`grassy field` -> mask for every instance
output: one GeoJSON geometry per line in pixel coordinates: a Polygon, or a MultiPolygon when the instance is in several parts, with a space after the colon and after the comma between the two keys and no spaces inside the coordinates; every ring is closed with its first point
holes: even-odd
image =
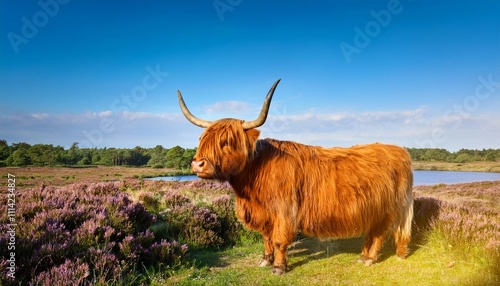
{"type": "Polygon", "coordinates": [[[430,170],[453,171],[466,171],[489,172],[500,172],[500,162],[486,162],[488,161],[481,162],[459,163],[455,163],[436,161],[415,161],[412,163],[415,170],[430,170]]]}
{"type": "MultiPolygon", "coordinates": [[[[0,177],[6,177],[8,173],[15,174],[18,178],[18,186],[23,187],[31,187],[43,185],[61,186],[83,181],[90,182],[100,182],[117,181],[136,178],[143,178],[172,175],[179,171],[169,168],[164,168],[156,169],[148,167],[139,168],[135,167],[121,167],[94,166],[90,167],[77,168],[59,167],[28,167],[24,168],[4,167],[0,167],[0,177]]],[[[465,171],[500,172],[500,162],[482,162],[460,163],[453,163],[433,161],[434,162],[413,162],[413,168],[416,170],[434,170],[465,171]]]]}
{"type": "Polygon", "coordinates": [[[158,281],[157,285],[167,284],[188,285],[499,285],[499,267],[500,241],[499,224],[500,206],[498,200],[500,193],[500,182],[484,182],[454,185],[423,186],[415,188],[416,201],[415,208],[415,223],[410,256],[405,260],[396,259],[393,243],[389,240],[382,250],[379,263],[366,267],[357,262],[363,239],[358,238],[341,240],[321,241],[313,238],[299,237],[289,250],[289,272],[283,276],[277,277],[271,274],[268,268],[261,268],[257,266],[263,252],[263,243],[248,241],[237,246],[219,251],[206,251],[191,253],[192,267],[183,269],[168,279],[158,281]]]}
{"type": "Polygon", "coordinates": [[[182,269],[166,280],[158,280],[157,285],[167,284],[186,285],[498,285],[500,281],[500,233],[499,224],[500,207],[498,199],[500,192],[500,181],[452,185],[422,186],[415,188],[414,193],[416,197],[415,210],[415,222],[410,256],[404,260],[397,259],[392,241],[388,240],[381,251],[380,262],[368,267],[357,262],[362,243],[362,238],[325,241],[298,236],[295,242],[289,249],[289,272],[279,277],[272,275],[269,268],[261,268],[257,266],[263,252],[263,243],[248,241],[232,248],[216,251],[202,251],[191,254],[192,267],[182,269]]]}
{"type": "MultiPolygon", "coordinates": [[[[251,237],[242,239],[235,246],[216,249],[190,248],[187,263],[174,269],[146,272],[152,285],[432,285],[500,285],[500,181],[451,185],[419,186],[414,188],[415,202],[415,222],[410,256],[404,260],[397,260],[392,242],[388,240],[381,252],[379,262],[369,267],[356,262],[363,242],[360,238],[325,241],[299,236],[289,250],[289,272],[279,277],[272,275],[269,268],[261,268],[257,266],[263,251],[263,243],[251,237]]],[[[195,189],[190,182],[181,183],[144,181],[140,178],[167,174],[171,169],[162,169],[110,167],[90,168],[0,168],[0,176],[5,179],[8,173],[16,176],[17,191],[22,192],[25,188],[41,186],[61,186],[79,182],[90,182],[117,181],[136,186],[127,190],[135,199],[143,192],[164,192],[175,184],[180,184],[177,188],[196,202],[206,203],[221,192],[215,193],[209,189],[195,189]]],[[[461,170],[496,170],[498,164],[482,163],[460,165],[461,170]]],[[[414,168],[447,168],[452,166],[434,162],[423,164],[417,162],[414,168]]],[[[7,184],[2,184],[0,188],[5,194],[7,184]]]]}
{"type": "Polygon", "coordinates": [[[61,167],[28,167],[24,168],[6,167],[0,168],[0,176],[5,178],[9,173],[17,176],[17,187],[32,187],[44,185],[49,186],[62,186],[79,182],[102,182],[119,181],[123,180],[163,176],[174,174],[179,171],[169,168],[161,168],[159,169],[147,167],[142,168],[132,167],[122,167],[95,166],[91,167],[81,167],[77,168],[61,167]]]}

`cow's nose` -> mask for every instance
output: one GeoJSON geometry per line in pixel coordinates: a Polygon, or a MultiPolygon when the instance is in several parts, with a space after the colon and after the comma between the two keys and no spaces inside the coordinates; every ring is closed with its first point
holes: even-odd
{"type": "Polygon", "coordinates": [[[205,163],[204,161],[197,161],[193,160],[191,164],[192,169],[195,173],[199,173],[202,172],[202,169],[205,163]]]}

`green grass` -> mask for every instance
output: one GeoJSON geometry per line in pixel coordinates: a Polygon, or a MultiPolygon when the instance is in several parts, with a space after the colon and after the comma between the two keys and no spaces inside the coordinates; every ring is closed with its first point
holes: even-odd
{"type": "Polygon", "coordinates": [[[165,278],[155,280],[154,285],[352,285],[500,285],[500,247],[498,232],[499,206],[497,200],[500,188],[498,182],[484,182],[455,185],[439,185],[416,188],[415,223],[420,231],[414,230],[412,242],[410,246],[411,252],[407,259],[401,261],[396,257],[393,242],[388,238],[381,251],[379,262],[369,267],[357,262],[362,245],[363,238],[323,241],[312,238],[299,237],[289,249],[289,271],[281,276],[274,276],[268,268],[257,267],[263,252],[263,243],[259,240],[246,239],[236,246],[219,250],[190,249],[189,263],[168,276],[157,273],[165,278]]]}
{"type": "Polygon", "coordinates": [[[412,245],[413,252],[406,260],[400,260],[395,257],[392,243],[388,241],[382,250],[379,263],[367,267],[357,261],[362,242],[361,238],[353,239],[321,242],[311,238],[303,238],[297,241],[289,250],[289,264],[290,270],[282,276],[275,276],[270,272],[270,268],[262,268],[257,266],[263,250],[263,245],[259,241],[218,251],[203,250],[192,253],[190,258],[191,266],[183,268],[176,275],[152,285],[300,285],[498,285],[498,273],[494,273],[491,260],[487,259],[484,252],[479,248],[467,253],[462,252],[445,243],[443,238],[436,230],[428,233],[424,243],[420,245],[412,245]]]}

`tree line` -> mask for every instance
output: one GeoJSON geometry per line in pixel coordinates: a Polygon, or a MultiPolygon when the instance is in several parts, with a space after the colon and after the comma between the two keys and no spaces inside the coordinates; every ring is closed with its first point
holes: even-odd
{"type": "MultiPolygon", "coordinates": [[[[6,140],[0,140],[0,166],[16,167],[31,166],[78,166],[95,165],[118,166],[147,166],[155,168],[165,168],[188,169],[196,152],[196,148],[186,149],[179,146],[168,148],[158,145],[153,148],[145,148],[138,146],[131,148],[79,148],[77,141],[68,149],[50,144],[39,144],[31,145],[25,142],[8,144],[6,140]]],[[[462,149],[456,152],[451,152],[445,149],[433,148],[407,148],[413,161],[440,161],[462,163],[477,161],[500,161],[500,149],[486,149],[478,150],[462,149]]]]}
{"type": "Polygon", "coordinates": [[[433,148],[407,148],[411,156],[412,160],[417,161],[440,161],[456,163],[463,163],[481,161],[496,161],[500,160],[500,149],[487,149],[477,150],[465,149],[461,149],[455,152],[451,152],[445,149],[433,148]]]}
{"type": "Polygon", "coordinates": [[[78,142],[73,143],[71,147],[68,149],[50,144],[39,144],[31,145],[25,142],[9,144],[4,140],[0,140],[0,166],[16,167],[31,166],[79,166],[94,165],[117,166],[147,166],[157,168],[169,168],[184,169],[189,168],[192,160],[196,152],[196,148],[192,149],[185,149],[179,146],[168,148],[158,145],[153,148],[143,148],[139,146],[132,148],[79,148],[78,142]]]}

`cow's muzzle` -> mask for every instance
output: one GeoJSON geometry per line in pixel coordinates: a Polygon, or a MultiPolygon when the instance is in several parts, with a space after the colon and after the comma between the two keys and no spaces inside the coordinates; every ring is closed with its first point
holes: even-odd
{"type": "Polygon", "coordinates": [[[193,160],[191,164],[191,168],[193,172],[197,173],[201,173],[203,172],[203,168],[205,164],[205,162],[203,161],[199,161],[193,160]]]}

